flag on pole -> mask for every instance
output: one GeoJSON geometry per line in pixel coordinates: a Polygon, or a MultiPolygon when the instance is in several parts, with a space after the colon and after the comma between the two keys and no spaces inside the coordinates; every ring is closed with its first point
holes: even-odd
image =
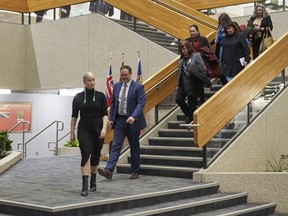
{"type": "Polygon", "coordinates": [[[106,84],[106,97],[107,107],[110,107],[112,101],[112,97],[114,85],[112,74],[112,63],[111,58],[112,60],[112,53],[110,56],[110,63],[107,75],[106,84]]]}
{"type": "Polygon", "coordinates": [[[142,83],[143,82],[142,71],[141,65],[140,52],[141,51],[137,50],[138,54],[138,63],[137,78],[137,82],[142,83]]]}
{"type": "MultiPolygon", "coordinates": [[[[122,59],[121,68],[125,65],[124,62],[124,52],[122,52],[122,59]]],[[[119,81],[120,83],[122,81],[121,76],[120,74],[119,81]]]]}

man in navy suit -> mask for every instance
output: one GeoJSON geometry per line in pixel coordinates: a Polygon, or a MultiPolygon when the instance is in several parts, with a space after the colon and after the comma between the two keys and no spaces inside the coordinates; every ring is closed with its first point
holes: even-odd
{"type": "Polygon", "coordinates": [[[108,179],[112,179],[112,175],[120,155],[120,153],[125,137],[127,136],[130,148],[131,158],[131,173],[130,179],[138,179],[140,170],[140,148],[139,139],[140,131],[146,127],[146,122],[144,116],[143,110],[145,105],[146,100],[145,93],[143,85],[133,80],[132,79],[132,71],[130,66],[124,64],[120,71],[122,82],[119,82],[114,85],[112,102],[110,108],[109,121],[108,126],[109,124],[110,129],[114,128],[114,136],[112,148],[109,158],[105,168],[97,168],[100,175],[105,177],[108,179]]]}

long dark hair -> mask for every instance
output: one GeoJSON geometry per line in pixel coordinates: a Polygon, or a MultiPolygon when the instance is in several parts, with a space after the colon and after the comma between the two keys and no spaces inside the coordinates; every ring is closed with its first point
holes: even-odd
{"type": "Polygon", "coordinates": [[[225,26],[224,29],[226,37],[227,36],[229,36],[227,32],[227,28],[230,27],[232,27],[234,30],[234,35],[237,36],[239,35],[240,29],[238,25],[239,24],[234,23],[236,22],[230,21],[232,22],[228,22],[225,26]]]}
{"type": "Polygon", "coordinates": [[[227,13],[221,13],[218,18],[218,28],[221,24],[222,21],[224,23],[221,25],[225,26],[232,21],[230,17],[227,13]]]}

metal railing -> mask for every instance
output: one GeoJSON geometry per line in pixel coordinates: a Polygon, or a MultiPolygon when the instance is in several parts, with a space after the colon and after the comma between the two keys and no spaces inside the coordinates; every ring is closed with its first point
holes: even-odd
{"type": "MultiPolygon", "coordinates": [[[[22,132],[21,130],[22,136],[22,143],[26,142],[25,141],[25,133],[29,132],[30,128],[30,124],[31,125],[29,121],[20,121],[10,129],[9,128],[8,133],[10,133],[16,128],[20,125],[22,125],[22,132]],[[25,125],[28,125],[28,127],[26,130],[25,125]]],[[[23,144],[22,152],[25,152],[23,151],[25,151],[24,146],[23,144]]],[[[22,158],[24,158],[24,157],[23,153],[22,154],[22,158]]],[[[19,146],[19,143],[18,144],[19,146]]]]}
{"type": "MultiPolygon", "coordinates": [[[[55,152],[55,156],[58,156],[59,154],[59,142],[72,133],[70,132],[67,133],[59,139],[58,138],[57,136],[56,141],[52,141],[48,142],[48,149],[49,151],[53,151],[55,152]],[[54,148],[50,146],[52,145],[50,144],[55,144],[55,147],[54,148]]],[[[74,131],[78,129],[78,127],[75,127],[74,131]]]]}
{"type": "Polygon", "coordinates": [[[27,157],[27,144],[33,140],[49,128],[53,125],[56,124],[56,142],[55,142],[58,150],[58,143],[59,131],[62,131],[64,128],[64,123],[61,121],[53,121],[53,122],[39,132],[27,141],[25,143],[23,138],[23,140],[22,143],[18,143],[17,148],[18,151],[20,151],[20,145],[22,145],[22,157],[25,158],[27,157]],[[61,127],[59,127],[59,124],[61,124],[61,127]]]}
{"type": "Polygon", "coordinates": [[[264,112],[275,99],[285,90],[287,86],[285,78],[285,71],[281,71],[281,87],[279,87],[277,91],[275,89],[275,94],[271,95],[271,97],[269,97],[269,102],[259,111],[254,115],[252,114],[254,114],[251,108],[251,100],[246,106],[246,122],[244,126],[220,149],[213,157],[208,160],[207,158],[208,150],[209,147],[207,145],[203,146],[203,168],[205,169],[211,165],[235,140],[243,133],[254,120],[256,120],[259,115],[264,112]]]}

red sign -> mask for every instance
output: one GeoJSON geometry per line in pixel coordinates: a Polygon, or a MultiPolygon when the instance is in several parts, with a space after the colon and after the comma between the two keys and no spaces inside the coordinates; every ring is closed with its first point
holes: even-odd
{"type": "MultiPolygon", "coordinates": [[[[30,103],[22,103],[4,102],[0,102],[0,131],[8,131],[10,130],[20,122],[22,121],[26,121],[30,123],[30,127],[29,129],[27,124],[24,124],[24,128],[26,130],[32,131],[31,130],[31,118],[32,104],[30,103]]],[[[19,124],[18,126],[14,128],[11,132],[18,132],[23,130],[23,126],[22,124],[19,124]]]]}

